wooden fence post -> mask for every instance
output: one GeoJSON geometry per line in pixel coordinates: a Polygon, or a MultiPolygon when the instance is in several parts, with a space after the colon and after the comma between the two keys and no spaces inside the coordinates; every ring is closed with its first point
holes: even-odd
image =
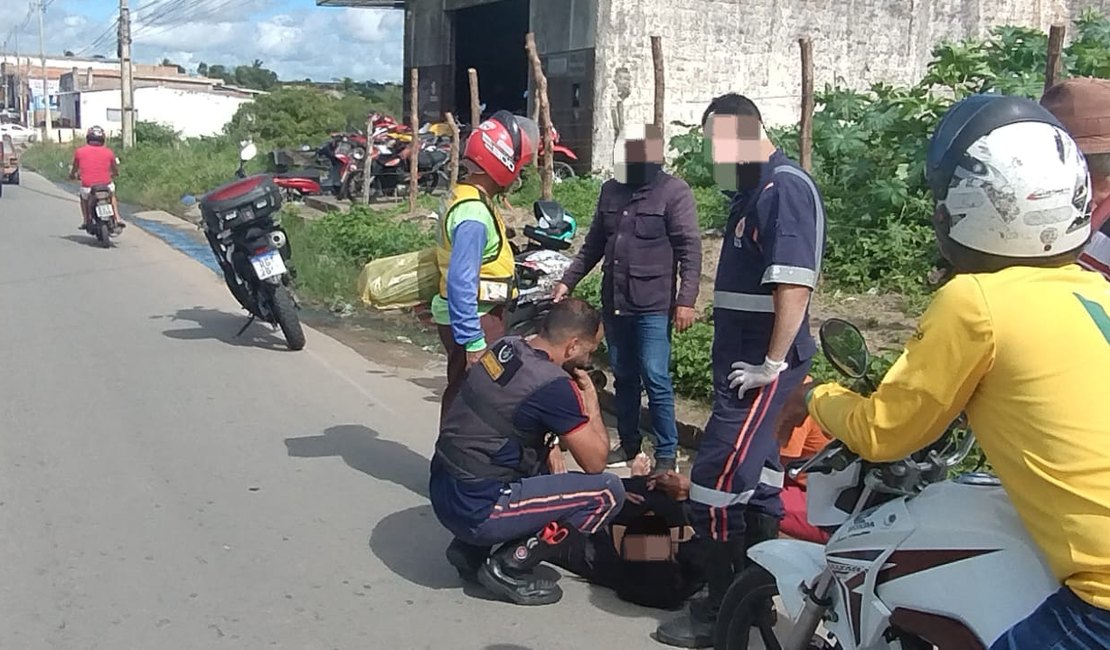
{"type": "Polygon", "coordinates": [[[812,170],[813,115],[815,109],[814,86],[813,47],[810,37],[799,38],[801,51],[802,71],[802,100],[799,138],[800,164],[807,172],[812,170]]]}
{"type": "Polygon", "coordinates": [[[468,73],[470,93],[470,105],[471,121],[470,128],[475,130],[480,122],[481,110],[480,105],[478,75],[477,70],[473,68],[469,68],[468,73]]]}
{"type": "Polygon", "coordinates": [[[452,139],[450,161],[450,170],[448,192],[452,192],[456,185],[458,177],[460,153],[460,132],[458,124],[451,112],[446,112],[446,119],[451,130],[451,135],[452,139]]]}
{"type": "Polygon", "coordinates": [[[540,171],[541,181],[541,199],[546,200],[551,200],[553,196],[553,144],[552,140],[550,108],[547,88],[547,80],[542,68],[542,63],[536,47],[534,33],[530,32],[526,36],[526,49],[530,58],[536,85],[537,94],[536,101],[540,102],[540,122],[539,127],[543,142],[540,171]]]}
{"type": "Polygon", "coordinates": [[[370,201],[371,187],[371,183],[372,179],[370,175],[371,153],[371,148],[373,147],[372,136],[374,127],[372,119],[368,119],[366,133],[366,139],[367,147],[362,161],[357,161],[362,168],[362,188],[361,197],[364,204],[369,205],[370,201]]]}
{"type": "Polygon", "coordinates": [[[664,128],[664,114],[665,94],[664,65],[662,45],[660,36],[650,36],[654,70],[654,124],[662,132],[664,128]]]}
{"type": "Polygon", "coordinates": [[[409,206],[409,212],[415,212],[418,192],[419,174],[418,162],[421,145],[419,133],[418,94],[418,69],[414,66],[410,71],[411,96],[410,105],[410,123],[412,139],[410,145],[410,152],[409,206]]]}
{"type": "Polygon", "coordinates": [[[1044,91],[1046,92],[1060,80],[1062,76],[1062,54],[1063,44],[1066,33],[1066,25],[1058,23],[1051,26],[1048,44],[1048,48],[1045,75],[1045,80],[1044,91]]]}

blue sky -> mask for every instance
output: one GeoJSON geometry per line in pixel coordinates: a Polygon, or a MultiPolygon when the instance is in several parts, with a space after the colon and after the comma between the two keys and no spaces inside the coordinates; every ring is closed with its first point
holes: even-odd
{"type": "MultiPolygon", "coordinates": [[[[403,12],[383,9],[316,8],[314,0],[128,0],[133,12],[134,57],[137,62],[156,62],[165,57],[192,70],[200,62],[234,65],[260,59],[284,79],[312,78],[322,80],[346,77],[384,81],[401,79],[403,12]]],[[[47,49],[52,52],[71,50],[81,55],[100,54],[114,58],[116,44],[109,30],[118,9],[118,0],[51,0],[45,17],[47,49]]],[[[27,14],[27,0],[1,0],[0,5],[0,41],[9,40],[12,26],[19,28],[27,14]]],[[[38,52],[37,21],[33,20],[19,35],[21,50],[38,52]]]]}

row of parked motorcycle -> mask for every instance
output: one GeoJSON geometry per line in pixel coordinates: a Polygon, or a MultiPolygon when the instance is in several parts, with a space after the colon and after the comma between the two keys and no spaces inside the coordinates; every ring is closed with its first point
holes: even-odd
{"type": "MultiPolygon", "coordinates": [[[[415,180],[421,193],[432,194],[445,192],[449,185],[449,165],[452,143],[449,126],[445,122],[423,125],[415,135],[411,128],[386,115],[376,113],[369,116],[370,134],[359,131],[331,133],[327,141],[317,147],[304,145],[298,149],[280,149],[270,153],[270,173],[283,198],[288,201],[300,201],[306,196],[331,195],[343,200],[360,201],[364,195],[365,184],[370,183],[369,200],[405,196],[414,180],[410,169],[412,148],[417,147],[418,173],[415,180]]],[[[579,158],[572,149],[559,143],[558,130],[552,129],[554,158],[553,169],[556,183],[575,176],[573,165],[579,158]]],[[[460,141],[464,142],[470,127],[460,123],[460,141]]],[[[461,179],[466,175],[466,167],[461,165],[457,177],[461,179]]]]}
{"type": "MultiPolygon", "coordinates": [[[[283,182],[301,177],[270,173],[246,175],[245,164],[258,155],[257,146],[245,140],[234,180],[208,192],[199,201],[202,218],[200,226],[222,271],[229,290],[250,316],[241,333],[257,318],[281,330],[290,350],[301,350],[306,342],[293,289],[294,273],[290,243],[277,214],[291,191],[283,182]]],[[[576,222],[556,201],[537,201],[534,206],[536,223],[523,228],[527,243],[522,246],[513,245],[516,258],[518,296],[508,308],[507,327],[514,334],[525,335],[534,332],[550,307],[554,285],[572,261],[565,254],[577,232],[576,222]]],[[[340,155],[356,160],[366,160],[353,150],[340,155]]]]}

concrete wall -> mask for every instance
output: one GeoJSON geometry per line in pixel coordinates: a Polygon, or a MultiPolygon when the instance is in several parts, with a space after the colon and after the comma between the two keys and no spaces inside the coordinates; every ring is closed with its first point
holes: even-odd
{"type": "MultiPolygon", "coordinates": [[[[614,81],[618,68],[625,67],[631,75],[632,91],[624,103],[626,123],[651,121],[653,106],[653,72],[649,36],[663,36],[667,100],[665,121],[697,122],[712,96],[733,90],[754,98],[770,124],[796,122],[800,101],[800,59],[797,39],[806,35],[814,40],[816,87],[839,80],[851,87],[864,88],[876,81],[912,83],[922,76],[936,42],[986,34],[992,26],[1008,23],[1046,29],[1055,21],[1073,19],[1087,6],[1110,12],[1110,0],[655,0],[598,0],[596,78],[594,110],[594,168],[610,169],[613,134],[612,111],[618,100],[614,81]]],[[[676,130],[668,125],[668,138],[676,130]]]]}
{"type": "MultiPolygon", "coordinates": [[[[252,100],[223,95],[160,87],[148,87],[135,89],[136,120],[149,121],[169,124],[184,137],[209,136],[219,134],[241,105],[252,100]]],[[[117,132],[121,127],[119,112],[122,95],[116,90],[77,93],[63,96],[62,114],[70,119],[77,118],[77,103],[79,102],[80,127],[85,129],[98,124],[110,132],[117,132]]]]}

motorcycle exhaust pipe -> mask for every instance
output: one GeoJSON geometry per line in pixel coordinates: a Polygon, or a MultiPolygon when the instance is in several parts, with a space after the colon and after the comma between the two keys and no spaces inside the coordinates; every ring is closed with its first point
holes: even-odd
{"type": "Polygon", "coordinates": [[[272,231],[269,235],[270,242],[274,248],[281,250],[286,245],[287,241],[286,235],[280,231],[272,231]]]}

